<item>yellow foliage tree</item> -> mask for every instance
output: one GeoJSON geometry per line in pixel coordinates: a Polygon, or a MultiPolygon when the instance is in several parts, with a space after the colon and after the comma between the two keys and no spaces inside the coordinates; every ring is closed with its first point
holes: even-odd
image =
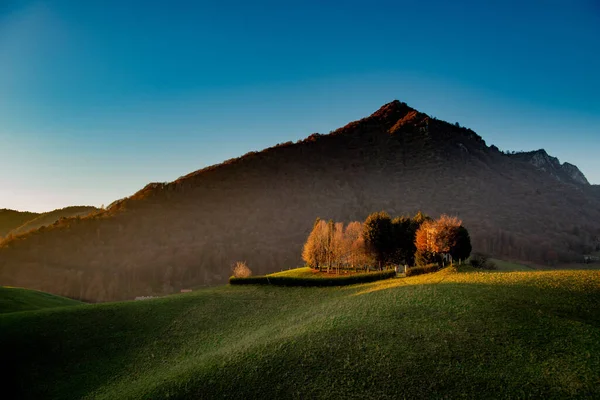
{"type": "Polygon", "coordinates": [[[323,220],[317,218],[313,227],[313,229],[309,235],[303,248],[302,257],[305,262],[312,267],[319,268],[327,262],[328,244],[329,240],[327,223],[323,220]]]}

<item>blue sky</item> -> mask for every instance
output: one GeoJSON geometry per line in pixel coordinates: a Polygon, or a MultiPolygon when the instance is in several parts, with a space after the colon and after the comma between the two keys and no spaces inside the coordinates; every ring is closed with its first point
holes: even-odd
{"type": "Polygon", "coordinates": [[[0,208],[43,211],[70,205],[102,205],[131,194],[151,181],[170,181],[194,170],[281,142],[303,138],[314,132],[324,133],[369,114],[396,98],[426,113],[474,129],[489,143],[508,150],[544,149],[561,160],[577,164],[592,183],[600,184],[600,2],[595,0],[535,1],[311,2],[91,1],[46,1],[0,0],[0,208]]]}

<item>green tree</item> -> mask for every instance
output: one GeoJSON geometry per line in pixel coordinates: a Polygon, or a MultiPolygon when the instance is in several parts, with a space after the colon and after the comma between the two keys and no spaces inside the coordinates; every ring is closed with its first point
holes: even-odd
{"type": "Polygon", "coordinates": [[[415,226],[416,225],[412,219],[407,217],[397,217],[392,220],[392,231],[394,248],[393,251],[393,258],[392,262],[396,264],[412,264],[413,262],[414,254],[416,250],[415,243],[415,235],[416,231],[415,226]]]}
{"type": "Polygon", "coordinates": [[[465,227],[461,225],[453,232],[455,236],[454,242],[454,246],[450,250],[451,257],[455,260],[465,260],[471,255],[472,247],[469,232],[465,227]]]}
{"type": "Polygon", "coordinates": [[[377,263],[380,270],[392,257],[395,248],[392,231],[392,222],[390,216],[385,211],[380,211],[369,215],[366,219],[363,226],[363,235],[366,251],[377,263]]]}
{"type": "Polygon", "coordinates": [[[415,244],[416,238],[416,234],[420,227],[424,222],[431,221],[431,218],[420,211],[413,217],[397,217],[392,221],[394,245],[393,262],[399,264],[415,265],[415,254],[417,249],[415,244]]]}

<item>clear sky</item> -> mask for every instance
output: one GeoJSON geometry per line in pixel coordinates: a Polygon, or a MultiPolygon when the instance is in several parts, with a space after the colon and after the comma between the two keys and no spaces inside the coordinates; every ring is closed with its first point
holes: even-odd
{"type": "Polygon", "coordinates": [[[72,205],[99,205],[130,195],[149,182],[170,181],[205,166],[289,140],[297,140],[315,132],[324,133],[369,114],[395,98],[431,115],[475,129],[487,142],[506,150],[544,149],[561,160],[577,164],[592,183],[600,184],[600,4],[599,0],[442,1],[220,1],[0,0],[0,208],[41,211],[72,205]]]}

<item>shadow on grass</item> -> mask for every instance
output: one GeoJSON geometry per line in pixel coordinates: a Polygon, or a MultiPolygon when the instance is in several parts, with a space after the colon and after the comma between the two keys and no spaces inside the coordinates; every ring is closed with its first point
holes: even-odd
{"type": "Polygon", "coordinates": [[[337,288],[291,288],[267,286],[225,287],[143,302],[107,304],[0,316],[0,341],[5,364],[11,368],[4,389],[19,398],[68,398],[95,397],[170,398],[231,397],[261,398],[290,397],[374,398],[395,397],[555,397],[600,395],[598,387],[600,364],[600,276],[595,272],[461,273],[449,269],[433,274],[337,288]]]}
{"type": "MultiPolygon", "coordinates": [[[[203,363],[189,363],[153,387],[138,387],[135,398],[199,398],[215,394],[220,397],[257,398],[450,398],[458,397],[477,398],[535,397],[540,398],[595,397],[599,395],[600,348],[598,318],[598,308],[591,304],[578,311],[572,305],[588,298],[581,293],[522,285],[493,286],[479,283],[455,283],[444,285],[429,283],[420,287],[399,287],[400,291],[382,291],[359,297],[335,296],[325,306],[332,314],[321,316],[315,308],[314,319],[301,326],[310,326],[309,330],[299,328],[298,334],[281,333],[275,328],[261,339],[203,363]],[[341,308],[343,298],[352,302],[346,308],[341,308]],[[569,308],[574,314],[562,315],[569,308]],[[404,288],[412,293],[402,293],[404,288]]],[[[280,326],[292,324],[293,316],[277,321],[280,326]]],[[[314,294],[326,289],[313,289],[314,294]]]]}

